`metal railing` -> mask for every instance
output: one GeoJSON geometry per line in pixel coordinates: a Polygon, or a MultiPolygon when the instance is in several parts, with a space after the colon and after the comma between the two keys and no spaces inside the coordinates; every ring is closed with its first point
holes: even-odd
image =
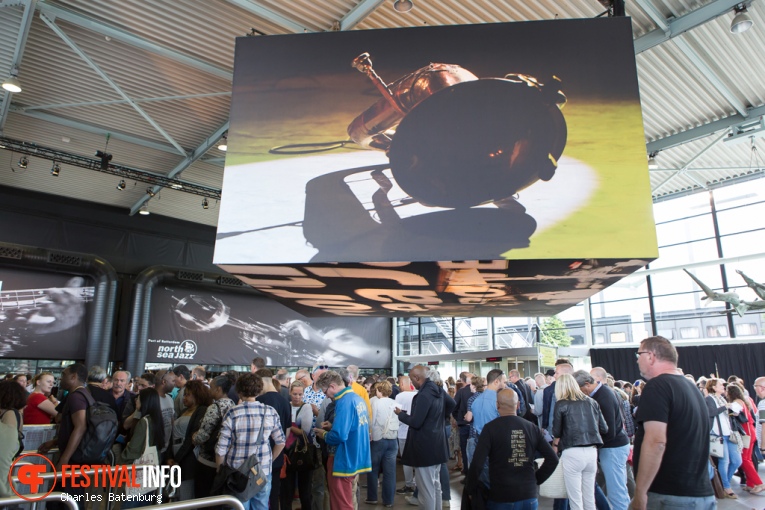
{"type": "MultiPolygon", "coordinates": [[[[46,482],[51,480],[58,481],[63,475],[63,471],[60,470],[56,472],[39,473],[39,478],[46,482]]],[[[106,490],[107,498],[107,504],[106,509],[110,510],[112,506],[111,503],[111,499],[108,495],[112,493],[113,487],[109,486],[105,487],[99,487],[97,488],[106,490]]],[[[94,475],[97,473],[96,469],[91,469],[78,471],[78,473],[90,475],[94,475]]],[[[17,474],[11,477],[11,483],[15,485],[20,482],[17,474]]],[[[124,466],[109,466],[109,472],[124,466]]],[[[37,502],[30,502],[33,504],[31,510],[36,510],[37,506],[37,502]]],[[[78,508],[75,502],[74,510],[78,510],[78,508]]],[[[23,502],[30,503],[29,501],[22,500],[23,502]]],[[[62,494],[57,492],[51,494],[62,494]]],[[[31,497],[31,495],[26,495],[26,497],[31,497]]],[[[17,465],[22,464],[19,461],[17,465]]],[[[1,498],[0,501],[4,501],[1,498]]]]}
{"type": "MultiPolygon", "coordinates": [[[[222,505],[227,506],[236,510],[245,510],[243,503],[233,496],[212,496],[208,497],[176,502],[172,502],[159,505],[151,505],[153,509],[172,510],[181,510],[201,508],[222,505]]],[[[37,506],[37,502],[51,500],[55,496],[57,501],[64,501],[70,506],[71,510],[78,510],[77,504],[70,498],[62,497],[62,492],[54,492],[48,496],[37,501],[31,502],[22,498],[0,498],[0,507],[12,504],[20,504],[31,503],[31,510],[36,510],[37,506]]],[[[55,473],[51,472],[42,473],[38,476],[46,481],[53,480],[59,480],[62,476],[63,472],[59,471],[55,473]]],[[[96,469],[78,471],[78,473],[91,475],[96,474],[96,469]]],[[[15,484],[19,482],[18,476],[13,476],[11,480],[15,484]]],[[[110,466],[109,471],[120,468],[124,468],[124,466],[110,466]]],[[[104,488],[111,494],[113,488],[109,486],[104,488]]],[[[110,499],[107,495],[107,510],[110,506],[110,499]]],[[[35,495],[26,495],[27,498],[37,496],[35,495]]]]}
{"type": "Polygon", "coordinates": [[[233,496],[213,496],[209,497],[168,503],[158,505],[152,505],[152,510],[181,510],[203,508],[213,506],[224,505],[234,509],[235,510],[245,510],[242,502],[233,496]]]}
{"type": "Polygon", "coordinates": [[[53,492],[47,495],[35,494],[26,496],[27,498],[34,497],[40,497],[40,499],[33,501],[20,497],[16,497],[0,498],[0,508],[5,507],[10,505],[29,504],[31,503],[32,510],[36,509],[38,501],[49,501],[54,500],[58,502],[62,502],[69,506],[69,510],[78,510],[77,503],[71,498],[66,497],[65,493],[57,492],[53,492]]]}

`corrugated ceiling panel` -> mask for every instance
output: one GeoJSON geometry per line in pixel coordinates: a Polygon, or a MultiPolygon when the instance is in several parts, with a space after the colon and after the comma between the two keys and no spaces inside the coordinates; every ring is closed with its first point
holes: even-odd
{"type": "Polygon", "coordinates": [[[297,22],[303,26],[309,31],[323,31],[330,30],[334,22],[343,18],[359,1],[353,0],[326,0],[320,3],[313,0],[293,0],[286,2],[279,0],[257,0],[260,5],[297,22]]]}
{"type": "Polygon", "coordinates": [[[676,47],[670,42],[638,55],[637,60],[646,137],[650,141],[730,115],[734,110],[723,96],[701,77],[698,71],[676,47]]]}
{"type": "Polygon", "coordinates": [[[5,8],[0,8],[0,71],[1,79],[5,79],[9,74],[13,65],[12,60],[19,32],[21,21],[23,14],[23,8],[19,7],[7,7],[5,8]]]}
{"type": "Polygon", "coordinates": [[[13,98],[14,102],[24,105],[94,101],[120,99],[118,95],[41,21],[39,17],[34,17],[24,55],[23,73],[19,73],[24,87],[23,93],[18,94],[13,98]]]}
{"type": "Polygon", "coordinates": [[[731,34],[729,30],[732,16],[723,16],[692,31],[688,37],[701,47],[699,53],[717,70],[719,74],[745,103],[754,106],[765,104],[765,90],[762,86],[765,80],[765,6],[762,2],[753,2],[748,11],[755,24],[753,28],[741,34],[731,34]]]}
{"type": "Polygon", "coordinates": [[[195,0],[176,0],[169,2],[158,0],[124,0],[117,2],[94,2],[90,0],[66,0],[51,2],[84,13],[163,46],[200,59],[226,69],[233,69],[234,45],[235,38],[247,34],[253,26],[267,34],[288,33],[284,29],[222,0],[211,2],[195,0]]]}

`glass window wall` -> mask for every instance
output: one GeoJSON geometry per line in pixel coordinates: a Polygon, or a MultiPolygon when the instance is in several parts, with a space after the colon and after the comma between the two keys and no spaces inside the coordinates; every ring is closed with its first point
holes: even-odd
{"type": "MultiPolygon", "coordinates": [[[[650,335],[657,334],[673,340],[708,340],[762,335],[765,330],[765,309],[750,309],[741,317],[722,302],[708,300],[698,284],[682,270],[684,266],[735,257],[756,257],[748,260],[691,267],[689,271],[715,292],[736,292],[742,300],[753,302],[763,299],[747,286],[739,270],[755,281],[765,284],[765,256],[757,257],[765,252],[765,179],[759,179],[654,204],[660,257],[650,265],[650,270],[669,268],[647,276],[640,271],[605,289],[588,300],[559,314],[555,329],[566,333],[554,338],[569,337],[571,345],[584,344],[589,330],[594,344],[633,344],[650,335]],[[715,223],[718,227],[719,237],[715,236],[715,223]]],[[[415,318],[398,320],[398,356],[463,352],[477,352],[530,346],[539,341],[546,323],[543,317],[498,317],[494,318],[415,318]]],[[[449,365],[446,371],[468,369],[449,365]]]]}

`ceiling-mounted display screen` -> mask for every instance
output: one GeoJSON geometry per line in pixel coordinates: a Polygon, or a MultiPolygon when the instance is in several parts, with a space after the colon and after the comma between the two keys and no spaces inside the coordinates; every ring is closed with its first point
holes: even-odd
{"type": "MultiPolygon", "coordinates": [[[[419,264],[415,274],[436,273],[451,261],[510,261],[503,281],[464,284],[494,287],[476,304],[492,304],[493,314],[528,314],[518,302],[537,308],[545,300],[545,315],[557,313],[573,301],[562,295],[571,290],[579,301],[601,289],[603,282],[574,270],[572,287],[555,289],[555,296],[525,284],[500,293],[515,276],[513,261],[524,261],[522,272],[550,276],[548,261],[558,261],[557,266],[619,267],[610,275],[628,274],[658,256],[631,25],[628,18],[549,21],[299,34],[237,39],[230,129],[214,263],[235,275],[277,275],[255,288],[281,291],[283,302],[298,309],[303,298],[283,298],[288,290],[347,297],[366,306],[353,311],[365,315],[411,314],[412,309],[384,307],[386,296],[372,303],[335,278],[311,276],[313,289],[278,276],[287,266],[302,274],[324,263],[350,269],[362,264],[419,264]]],[[[442,315],[464,314],[458,292],[444,293],[440,282],[430,279],[427,287],[438,296],[427,296],[442,315]]],[[[451,290],[461,285],[459,279],[445,274],[451,290]]],[[[318,314],[334,313],[320,307],[310,307],[318,314]]],[[[408,290],[390,283],[392,290],[408,290]]]]}

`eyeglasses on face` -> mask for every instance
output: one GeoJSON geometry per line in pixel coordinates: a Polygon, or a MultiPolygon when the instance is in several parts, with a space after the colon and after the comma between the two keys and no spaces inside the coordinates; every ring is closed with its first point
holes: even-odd
{"type": "Polygon", "coordinates": [[[644,354],[648,354],[651,352],[649,351],[638,351],[635,353],[636,359],[639,359],[640,355],[644,354]]]}

